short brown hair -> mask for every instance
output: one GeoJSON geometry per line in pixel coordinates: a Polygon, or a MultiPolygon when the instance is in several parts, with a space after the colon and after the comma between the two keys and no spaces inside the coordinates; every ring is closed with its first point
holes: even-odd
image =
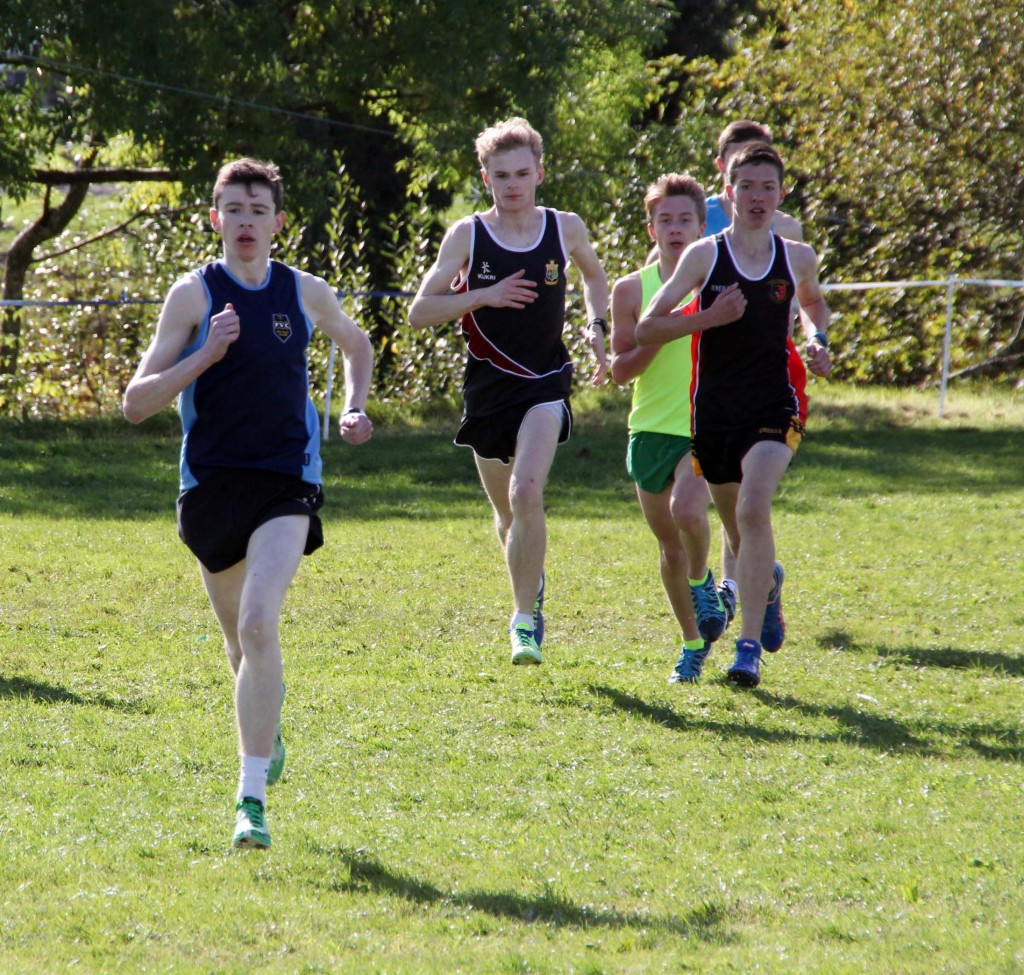
{"type": "Polygon", "coordinates": [[[723,159],[729,146],[756,141],[768,144],[772,144],[772,134],[770,129],[766,126],[750,120],[737,120],[727,125],[720,134],[717,144],[718,157],[723,159]]]}
{"type": "Polygon", "coordinates": [[[735,182],[735,173],[742,165],[771,164],[777,169],[780,186],[783,182],[785,175],[785,167],[782,159],[778,152],[769,144],[762,142],[750,142],[742,146],[730,161],[728,179],[731,184],[735,182]]]}
{"type": "Polygon", "coordinates": [[[247,157],[226,164],[218,171],[213,190],[213,204],[216,209],[225,186],[241,184],[245,186],[250,194],[252,185],[263,185],[270,189],[276,213],[282,210],[284,192],[283,183],[277,165],[247,157]]]}
{"type": "Polygon", "coordinates": [[[699,182],[688,174],[668,173],[661,176],[647,188],[644,200],[645,209],[649,223],[653,223],[655,206],[662,200],[671,196],[689,196],[694,202],[700,225],[706,224],[707,211],[705,190],[699,182]]]}
{"type": "Polygon", "coordinates": [[[495,154],[525,147],[530,148],[539,166],[543,152],[543,142],[540,135],[525,118],[514,117],[487,128],[480,133],[474,143],[480,165],[485,168],[490,158],[495,154]]]}

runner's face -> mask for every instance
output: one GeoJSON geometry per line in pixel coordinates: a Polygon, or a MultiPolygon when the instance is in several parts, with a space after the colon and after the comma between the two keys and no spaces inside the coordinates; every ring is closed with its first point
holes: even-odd
{"type": "Polygon", "coordinates": [[[695,201],[689,195],[674,195],[666,197],[655,203],[651,221],[648,225],[649,234],[658,247],[660,256],[669,258],[674,266],[686,247],[701,237],[705,226],[700,223],[695,201]]]}
{"type": "Polygon", "coordinates": [[[258,184],[228,184],[222,191],[216,209],[211,210],[210,216],[212,227],[222,235],[226,255],[237,257],[244,261],[269,258],[273,236],[282,228],[285,217],[284,212],[275,212],[272,193],[269,187],[258,184]]]}
{"type": "Polygon", "coordinates": [[[543,169],[527,146],[493,154],[482,171],[484,182],[491,190],[495,205],[502,210],[517,210],[535,206],[536,188],[543,180],[543,169]]]}
{"type": "Polygon", "coordinates": [[[733,206],[733,216],[734,224],[741,223],[753,228],[769,225],[784,195],[777,168],[769,163],[743,164],[734,174],[733,184],[727,185],[727,192],[733,206]]]}

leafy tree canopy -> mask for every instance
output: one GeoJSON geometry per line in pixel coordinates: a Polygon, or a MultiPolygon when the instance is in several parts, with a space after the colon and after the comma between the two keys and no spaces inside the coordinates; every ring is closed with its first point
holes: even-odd
{"type": "MultiPolygon", "coordinates": [[[[781,0],[772,5],[773,16],[745,36],[733,58],[721,63],[706,60],[689,64],[686,88],[691,107],[729,118],[750,117],[770,123],[787,157],[806,234],[822,256],[824,276],[833,282],[959,278],[1021,279],[1024,248],[1024,121],[1018,108],[1024,101],[1024,11],[1015,0],[948,0],[940,5],[928,0],[846,0],[815,4],[781,0]]],[[[838,324],[843,335],[843,372],[864,378],[921,379],[934,374],[945,316],[944,296],[934,291],[909,294],[860,295],[838,324]]],[[[1020,292],[975,290],[958,294],[959,348],[967,359],[1019,343],[1020,292]]]]}
{"type": "Polygon", "coordinates": [[[617,97],[619,118],[643,107],[646,90],[635,78],[643,75],[644,54],[660,41],[671,8],[638,0],[580,0],[574,4],[493,0],[489,3],[386,0],[282,4],[276,0],[180,0],[173,4],[144,0],[116,9],[94,0],[71,4],[56,0],[4,0],[0,14],[0,43],[11,66],[25,71],[30,85],[5,91],[4,150],[0,157],[0,180],[10,191],[23,192],[33,179],[32,168],[58,144],[104,144],[122,132],[131,132],[137,145],[196,187],[205,187],[214,168],[226,157],[246,152],[274,159],[287,169],[294,192],[303,202],[314,201],[339,149],[371,198],[377,190],[394,200],[396,169],[401,187],[457,186],[474,169],[471,141],[482,126],[512,112],[526,114],[541,130],[573,110],[559,102],[571,91],[582,110],[617,97]],[[584,85],[583,67],[598,64],[612,84],[597,96],[584,85]]]}

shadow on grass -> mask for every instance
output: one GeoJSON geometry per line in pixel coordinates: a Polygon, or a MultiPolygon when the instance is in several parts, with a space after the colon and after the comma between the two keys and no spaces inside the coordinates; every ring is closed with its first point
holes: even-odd
{"type": "Polygon", "coordinates": [[[810,741],[850,744],[880,752],[938,756],[953,750],[969,749],[987,760],[1024,763],[1024,731],[1018,727],[991,722],[954,725],[944,722],[917,721],[911,726],[889,715],[875,713],[850,705],[830,706],[810,703],[791,696],[782,697],[762,689],[747,691],[765,705],[779,711],[795,711],[810,718],[831,720],[841,727],[836,733],[807,733],[706,719],[689,720],[670,707],[650,703],[636,696],[605,685],[590,685],[588,691],[609,701],[619,710],[675,731],[702,731],[716,733],[725,738],[736,738],[767,743],[810,741]]]}
{"type": "Polygon", "coordinates": [[[821,649],[872,654],[884,660],[916,667],[989,671],[993,674],[1014,677],[1024,676],[1024,657],[998,652],[965,650],[948,647],[922,648],[918,647],[890,647],[879,645],[870,647],[859,644],[844,630],[830,630],[820,635],[816,642],[821,649]]]}
{"type": "Polygon", "coordinates": [[[774,708],[797,711],[810,717],[832,719],[844,728],[835,737],[838,741],[861,745],[878,750],[934,756],[944,754],[950,749],[956,750],[969,749],[986,759],[1019,763],[1024,762],[1024,731],[1018,726],[992,722],[955,725],[947,722],[922,720],[914,722],[918,733],[912,733],[906,725],[891,717],[869,712],[849,705],[831,706],[810,703],[790,696],[782,697],[758,689],[754,694],[764,703],[774,708]]]}
{"type": "MultiPolygon", "coordinates": [[[[162,517],[173,519],[181,430],[172,414],[164,414],[139,428],[117,421],[0,425],[0,513],[63,517],[132,519],[162,517]]],[[[816,485],[812,502],[796,494],[780,504],[822,505],[821,496],[947,495],[959,504],[965,493],[984,497],[1024,488],[1024,430],[903,427],[886,419],[886,412],[862,406],[841,425],[811,431],[796,461],[816,485]],[[950,473],[950,453],[958,458],[955,475],[950,473]]],[[[355,448],[334,437],[323,444],[328,519],[353,510],[361,519],[488,517],[471,451],[452,445],[456,424],[446,419],[423,427],[381,424],[371,442],[355,448]]],[[[614,411],[579,415],[571,440],[558,451],[546,496],[555,518],[603,517],[616,505],[635,508],[634,490],[625,470],[626,402],[614,411]]]]}
{"type": "Polygon", "coordinates": [[[725,944],[729,936],[724,927],[728,913],[724,904],[704,902],[684,915],[661,916],[594,909],[576,904],[548,887],[540,895],[532,896],[510,891],[448,891],[382,864],[378,859],[359,851],[318,849],[318,853],[339,858],[349,869],[351,879],[329,885],[335,892],[387,894],[423,906],[450,906],[465,910],[479,911],[500,919],[565,927],[591,928],[596,927],[641,929],[725,944]]]}
{"type": "Polygon", "coordinates": [[[663,705],[650,703],[634,695],[606,685],[589,685],[587,689],[592,693],[609,701],[618,709],[632,715],[655,723],[674,731],[695,731],[700,730],[716,732],[725,737],[734,737],[769,743],[790,742],[802,740],[808,736],[781,729],[766,729],[754,725],[701,719],[691,720],[679,714],[675,709],[663,705]]]}
{"type": "Polygon", "coordinates": [[[893,717],[867,712],[851,705],[829,706],[808,703],[792,696],[781,697],[764,690],[758,689],[752,693],[765,705],[781,710],[796,711],[809,717],[830,719],[840,725],[843,730],[834,735],[827,736],[837,741],[858,745],[879,751],[911,752],[924,755],[934,755],[939,753],[934,746],[909,730],[907,726],[893,717]]]}
{"type": "Polygon", "coordinates": [[[83,696],[59,686],[22,677],[0,676],[0,699],[13,698],[24,699],[44,704],[70,704],[78,706],[96,706],[127,713],[147,714],[152,712],[152,708],[143,702],[112,698],[105,695],[91,696],[83,696]]]}
{"type": "Polygon", "coordinates": [[[795,461],[802,470],[809,471],[819,491],[845,498],[910,494],[916,495],[987,496],[1024,488],[1024,466],[1019,462],[1024,446],[1024,431],[1011,429],[983,430],[960,428],[919,429],[885,425],[875,426],[866,421],[866,426],[850,429],[811,430],[795,461]],[[949,463],[951,455],[957,458],[956,476],[952,476],[949,463]]]}
{"type": "MultiPolygon", "coordinates": [[[[177,493],[180,437],[163,418],[152,431],[107,423],[94,429],[87,424],[41,425],[39,439],[32,439],[22,430],[19,436],[5,440],[0,422],[0,514],[93,519],[173,519],[177,493]]],[[[334,438],[322,445],[326,502],[322,516],[328,521],[352,511],[359,519],[449,519],[454,517],[489,518],[489,511],[470,450],[452,444],[455,427],[440,426],[423,429],[382,427],[368,444],[354,447],[334,438]]],[[[553,512],[560,518],[606,516],[611,505],[636,506],[624,465],[626,431],[597,424],[581,424],[569,443],[558,451],[548,497],[553,512]]]]}

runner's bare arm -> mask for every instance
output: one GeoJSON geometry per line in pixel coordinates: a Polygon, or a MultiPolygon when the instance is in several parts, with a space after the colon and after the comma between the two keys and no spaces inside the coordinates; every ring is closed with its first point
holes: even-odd
{"type": "Polygon", "coordinates": [[[472,229],[470,219],[465,219],[452,226],[445,235],[435,262],[425,276],[409,309],[408,320],[413,328],[424,329],[462,318],[466,314],[485,306],[501,308],[524,308],[536,299],[536,283],[525,279],[525,272],[520,271],[495,283],[492,287],[456,292],[452,292],[452,284],[468,270],[472,229]]]}

